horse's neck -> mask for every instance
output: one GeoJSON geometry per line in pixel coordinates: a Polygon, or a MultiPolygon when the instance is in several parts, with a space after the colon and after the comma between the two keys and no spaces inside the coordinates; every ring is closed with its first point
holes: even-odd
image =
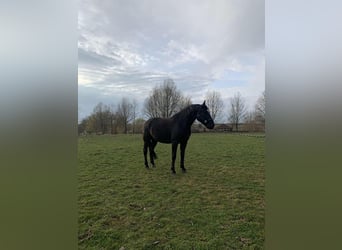
{"type": "Polygon", "coordinates": [[[192,109],[190,110],[184,110],[181,112],[189,112],[185,115],[184,113],[179,113],[170,118],[172,119],[171,120],[178,122],[176,123],[181,123],[183,127],[184,126],[190,128],[191,126],[194,122],[196,118],[197,112],[197,110],[196,109],[192,109]]]}
{"type": "Polygon", "coordinates": [[[192,111],[188,116],[186,121],[186,125],[187,127],[191,127],[191,126],[194,122],[196,118],[197,111],[192,111]]]}

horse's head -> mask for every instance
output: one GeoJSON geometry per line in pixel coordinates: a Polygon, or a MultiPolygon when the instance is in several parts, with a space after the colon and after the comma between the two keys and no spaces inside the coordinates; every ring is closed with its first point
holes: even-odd
{"type": "Polygon", "coordinates": [[[208,108],[205,103],[205,100],[202,105],[199,105],[199,108],[197,112],[197,117],[195,118],[199,121],[209,129],[213,129],[215,124],[211,116],[210,115],[208,108]]]}

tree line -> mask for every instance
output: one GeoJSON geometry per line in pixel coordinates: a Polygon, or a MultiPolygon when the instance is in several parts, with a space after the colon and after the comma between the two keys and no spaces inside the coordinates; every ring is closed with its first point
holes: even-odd
{"type": "MultiPolygon", "coordinates": [[[[181,91],[177,89],[176,85],[172,79],[166,79],[163,83],[154,87],[145,101],[141,111],[138,110],[138,105],[136,100],[131,100],[124,96],[117,105],[107,105],[100,102],[94,108],[92,113],[81,121],[78,126],[79,133],[113,134],[122,133],[141,133],[143,129],[143,125],[146,119],[154,117],[160,117],[167,118],[172,116],[187,106],[192,104],[191,97],[183,95],[181,91]]],[[[229,101],[229,107],[226,111],[224,105],[220,92],[216,91],[209,91],[206,95],[205,100],[213,119],[216,123],[224,118],[233,126],[235,131],[239,131],[239,128],[242,122],[250,126],[257,124],[261,124],[264,129],[265,121],[265,91],[262,93],[257,101],[253,110],[248,110],[246,104],[245,100],[240,93],[236,93],[229,101]]]]}

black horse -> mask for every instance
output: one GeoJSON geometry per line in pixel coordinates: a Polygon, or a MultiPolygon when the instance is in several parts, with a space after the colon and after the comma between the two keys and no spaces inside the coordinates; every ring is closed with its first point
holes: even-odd
{"type": "Polygon", "coordinates": [[[154,161],[157,157],[154,149],[158,142],[165,143],[172,143],[172,161],[171,170],[175,175],[175,162],[178,144],[180,144],[181,158],[180,166],[183,172],[187,172],[184,166],[184,158],[186,145],[191,133],[191,126],[196,119],[210,129],[214,129],[214,123],[212,118],[204,101],[202,105],[198,104],[191,105],[182,110],[170,118],[152,118],[147,121],[144,126],[144,135],[143,133],[144,146],[143,150],[146,168],[150,168],[147,161],[147,154],[148,148],[150,153],[150,162],[154,168],[154,161]]]}

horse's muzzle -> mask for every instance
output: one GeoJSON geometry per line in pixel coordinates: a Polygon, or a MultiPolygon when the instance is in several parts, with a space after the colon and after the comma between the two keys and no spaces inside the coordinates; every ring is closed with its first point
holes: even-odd
{"type": "Polygon", "coordinates": [[[209,129],[213,129],[215,125],[213,121],[211,121],[206,124],[204,125],[209,129]]]}

